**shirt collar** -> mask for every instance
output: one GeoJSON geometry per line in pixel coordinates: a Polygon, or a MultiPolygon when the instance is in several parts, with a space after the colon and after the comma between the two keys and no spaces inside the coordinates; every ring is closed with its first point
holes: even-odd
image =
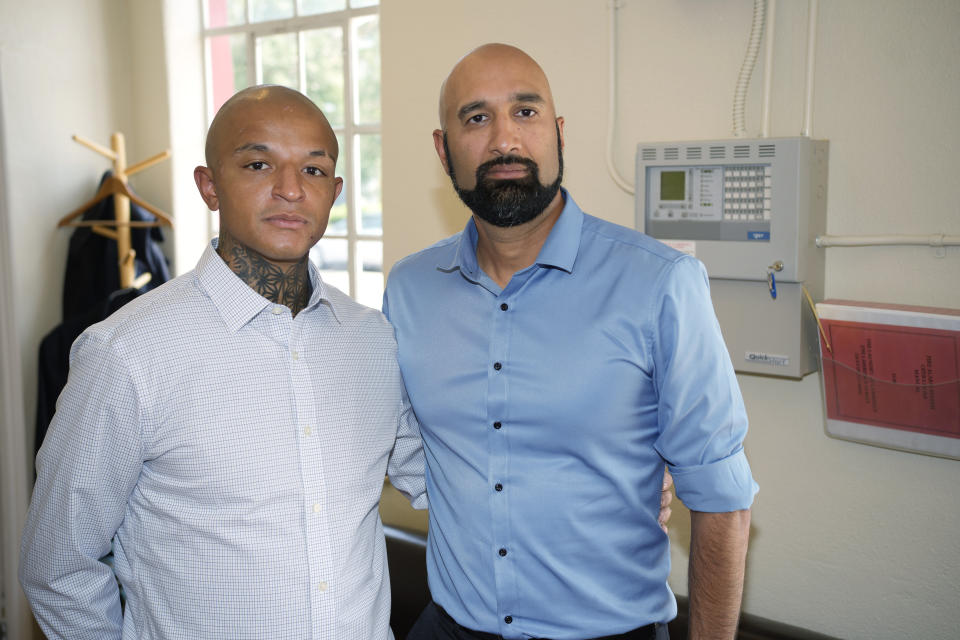
{"type": "MultiPolygon", "coordinates": [[[[540,266],[551,268],[559,268],[571,274],[579,249],[584,214],[565,189],[561,188],[561,192],[564,199],[564,207],[539,253],[536,262],[540,266]]],[[[471,215],[457,243],[457,249],[450,263],[437,265],[441,270],[450,271],[458,269],[470,279],[475,280],[479,277],[479,268],[476,255],[478,236],[475,220],[471,215]]]]}
{"type": "MultiPolygon", "coordinates": [[[[236,275],[216,252],[219,238],[214,238],[206,248],[199,261],[195,271],[197,280],[220,313],[229,329],[234,332],[243,326],[266,308],[276,305],[258,293],[236,275]]],[[[317,268],[311,261],[307,261],[312,287],[312,292],[308,305],[301,311],[305,313],[322,301],[332,310],[335,319],[339,320],[333,302],[326,294],[325,285],[321,279],[317,268]]]]}

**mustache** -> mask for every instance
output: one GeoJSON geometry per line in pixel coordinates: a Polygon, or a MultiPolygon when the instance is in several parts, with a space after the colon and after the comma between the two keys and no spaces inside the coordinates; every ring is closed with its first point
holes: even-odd
{"type": "Polygon", "coordinates": [[[538,175],[539,168],[536,162],[528,158],[524,158],[516,155],[505,155],[485,162],[478,166],[476,172],[476,178],[478,183],[486,179],[488,173],[496,167],[502,165],[509,165],[511,164],[522,165],[529,169],[532,175],[538,175]]]}

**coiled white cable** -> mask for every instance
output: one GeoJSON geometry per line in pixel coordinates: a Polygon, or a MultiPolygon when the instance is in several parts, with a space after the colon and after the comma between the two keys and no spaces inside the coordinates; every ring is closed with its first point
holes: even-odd
{"type": "Polygon", "coordinates": [[[746,54],[740,70],[734,96],[733,111],[733,133],[735,137],[746,137],[745,114],[745,100],[751,77],[758,57],[765,26],[766,0],[755,0],[752,24],[746,54]]]}

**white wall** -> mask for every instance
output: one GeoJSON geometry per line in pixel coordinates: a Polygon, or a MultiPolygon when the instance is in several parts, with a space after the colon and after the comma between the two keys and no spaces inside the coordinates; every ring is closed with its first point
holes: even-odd
{"type": "MultiPolygon", "coordinates": [[[[4,415],[4,443],[26,443],[28,460],[32,460],[35,406],[37,349],[42,336],[59,322],[68,232],[56,229],[57,220],[95,193],[100,173],[109,166],[106,160],[70,140],[76,133],[107,146],[113,130],[129,130],[130,118],[129,66],[127,56],[126,3],[116,0],[80,0],[68,3],[43,0],[29,3],[0,2],[0,74],[2,78],[3,155],[9,260],[13,267],[12,299],[16,302],[11,314],[20,348],[22,411],[4,415]]],[[[22,625],[20,592],[15,586],[8,599],[10,620],[24,639],[31,632],[22,625]]],[[[22,523],[23,513],[19,503],[5,502],[4,521],[22,523]]],[[[5,562],[15,566],[16,556],[10,557],[11,545],[5,544],[5,562]]],[[[4,491],[12,489],[6,477],[4,491]]]]}
{"type": "MultiPolygon", "coordinates": [[[[960,463],[830,439],[825,435],[818,374],[797,382],[741,375],[740,379],[752,426],[745,446],[761,488],[755,504],[744,611],[844,638],[955,638],[960,624],[960,500],[960,463]]],[[[828,233],[960,233],[958,183],[952,172],[960,139],[960,39],[960,4],[953,0],[891,1],[851,0],[820,3],[813,134],[830,140],[828,233]]],[[[624,225],[633,224],[633,198],[616,187],[605,171],[604,143],[607,120],[607,0],[461,3],[442,0],[384,0],[382,11],[385,264],[460,229],[467,216],[438,165],[432,145],[439,85],[456,60],[474,46],[493,40],[519,45],[540,61],[551,81],[560,114],[566,116],[566,185],[584,210],[624,225]]],[[[620,15],[619,121],[615,159],[622,175],[631,176],[636,142],[730,137],[733,89],[746,46],[753,6],[751,0],[624,0],[620,15]]],[[[942,259],[926,248],[838,249],[827,250],[826,296],[960,308],[960,250],[951,248],[942,259]]],[[[772,136],[792,136],[801,133],[807,15],[807,2],[778,2],[771,127],[772,136]]],[[[685,593],[689,516],[678,512],[671,523],[675,566],[671,581],[678,593],[685,593]]],[[[747,123],[751,134],[759,130],[761,59],[748,96],[747,123]]]]}
{"type": "MultiPolygon", "coordinates": [[[[17,557],[30,480],[25,430],[23,424],[24,411],[20,367],[20,345],[15,327],[13,282],[11,250],[7,212],[4,134],[2,116],[2,105],[0,105],[0,364],[0,408],[0,514],[4,516],[0,520],[0,610],[8,632],[11,636],[26,636],[32,627],[32,619],[17,580],[17,557]]],[[[0,71],[3,64],[3,53],[0,49],[0,71]]],[[[0,92],[2,92],[2,74],[0,74],[0,92]]]]}
{"type": "MultiPolygon", "coordinates": [[[[70,140],[75,133],[109,148],[111,133],[119,130],[126,135],[128,163],[132,164],[169,146],[162,40],[160,0],[132,3],[120,0],[0,2],[0,109],[5,192],[3,209],[7,232],[3,254],[13,266],[11,299],[17,303],[3,310],[14,329],[19,353],[2,361],[5,375],[18,375],[22,399],[13,411],[3,411],[2,443],[23,447],[29,475],[21,489],[32,479],[38,346],[43,336],[60,322],[63,280],[70,229],[57,229],[57,220],[94,195],[101,173],[110,167],[110,161],[70,140]]],[[[144,198],[170,212],[170,177],[158,166],[131,178],[131,185],[144,198]]],[[[20,529],[26,496],[9,497],[15,488],[5,472],[3,513],[4,531],[20,529]]],[[[17,609],[19,588],[14,586],[7,603],[11,637],[27,638],[29,633],[17,609]]],[[[17,541],[4,540],[5,569],[15,568],[17,541]]]]}
{"type": "Polygon", "coordinates": [[[45,0],[34,3],[0,3],[0,39],[3,49],[3,115],[5,123],[5,143],[7,198],[14,269],[18,275],[15,286],[17,328],[21,337],[24,368],[24,399],[31,422],[35,403],[37,347],[43,335],[60,321],[62,284],[69,230],[56,229],[57,220],[95,194],[101,173],[110,167],[109,161],[70,140],[75,133],[108,147],[113,130],[129,131],[131,120],[131,94],[129,80],[126,3],[119,0],[85,0],[68,3],[45,0]]]}

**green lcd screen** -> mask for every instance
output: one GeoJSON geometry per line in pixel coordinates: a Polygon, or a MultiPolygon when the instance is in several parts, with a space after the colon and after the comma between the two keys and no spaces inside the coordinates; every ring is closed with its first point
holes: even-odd
{"type": "Polygon", "coordinates": [[[685,171],[664,171],[661,173],[660,190],[660,199],[664,201],[676,201],[685,199],[685,171]]]}

